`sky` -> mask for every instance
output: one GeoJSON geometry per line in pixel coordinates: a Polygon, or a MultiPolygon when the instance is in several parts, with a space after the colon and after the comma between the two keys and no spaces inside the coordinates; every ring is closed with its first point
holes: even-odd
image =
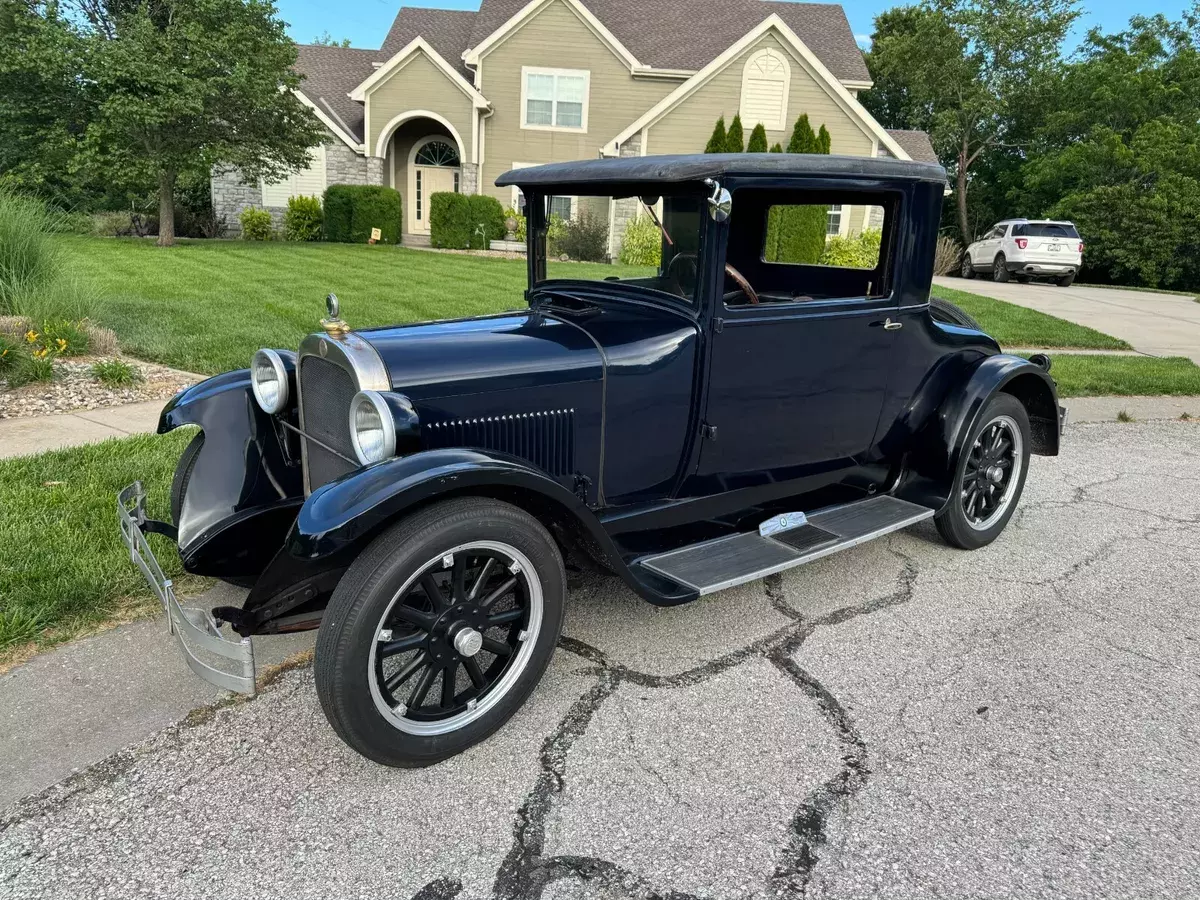
{"type": "MultiPolygon", "coordinates": [[[[277,0],[281,15],[291,26],[291,35],[298,43],[308,43],[327,30],[335,38],[349,38],[354,46],[371,49],[379,48],[400,5],[463,9],[478,9],[479,0],[341,0],[335,3],[328,0],[277,0]]],[[[1085,0],[1081,19],[1076,28],[1077,40],[1093,25],[1110,32],[1122,28],[1135,11],[1147,15],[1160,12],[1176,19],[1192,0],[1147,0],[1134,6],[1126,0],[1085,0]]],[[[844,0],[843,4],[852,27],[861,44],[867,45],[875,14],[899,4],[894,0],[844,0]]]]}

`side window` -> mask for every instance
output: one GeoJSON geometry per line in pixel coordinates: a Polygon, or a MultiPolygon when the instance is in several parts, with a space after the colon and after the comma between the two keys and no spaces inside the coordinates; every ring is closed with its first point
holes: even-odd
{"type": "Polygon", "coordinates": [[[760,304],[853,299],[880,299],[891,295],[893,238],[901,202],[901,193],[850,189],[784,189],[748,187],[735,191],[725,260],[735,274],[725,271],[724,302],[730,306],[750,304],[755,296],[760,304]]]}

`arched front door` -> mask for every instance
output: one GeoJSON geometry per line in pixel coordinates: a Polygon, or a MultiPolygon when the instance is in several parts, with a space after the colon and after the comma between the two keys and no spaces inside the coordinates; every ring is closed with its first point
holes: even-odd
{"type": "Polygon", "coordinates": [[[413,149],[409,167],[409,195],[408,212],[409,232],[415,234],[429,234],[429,198],[436,192],[460,192],[461,178],[461,163],[458,151],[451,138],[436,136],[418,142],[413,149]]]}

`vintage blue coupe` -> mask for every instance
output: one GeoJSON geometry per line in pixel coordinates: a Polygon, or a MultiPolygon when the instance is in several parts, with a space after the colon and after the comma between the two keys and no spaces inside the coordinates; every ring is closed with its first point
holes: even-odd
{"type": "Polygon", "coordinates": [[[251,694],[256,686],[250,636],[319,628],[314,676],[323,711],[345,743],[383,765],[416,766],[438,762],[488,737],[521,706],[542,676],[563,629],[567,556],[607,568],[651,604],[672,605],[782,571],[932,518],[947,544],[969,550],[989,544],[1004,530],[1021,496],[1031,454],[1056,455],[1064,419],[1046,358],[1009,357],[960,310],[928,296],[946,175],[938,166],[879,159],[759,154],[599,160],[520,169],[497,181],[521,190],[529,235],[527,309],[483,317],[356,331],[344,323],[332,296],[321,328],[293,350],[260,350],[248,369],[217,376],[180,393],[165,408],[158,431],[199,426],[179,464],[171,496],[172,524],[148,521],[140,483],[119,495],[122,537],[165,605],[190,666],[215,684],[251,694]],[[547,237],[556,209],[623,223],[645,217],[661,231],[661,264],[640,270],[551,260],[547,237]],[[184,609],[144,539],[149,531],[175,538],[186,570],[250,588],[241,608],[184,609]]]}

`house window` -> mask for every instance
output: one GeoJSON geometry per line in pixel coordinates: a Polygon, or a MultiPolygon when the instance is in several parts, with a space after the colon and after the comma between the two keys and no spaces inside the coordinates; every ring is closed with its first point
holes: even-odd
{"type": "Polygon", "coordinates": [[[827,229],[827,236],[833,236],[840,235],[841,231],[842,215],[842,207],[839,205],[833,205],[828,208],[827,229]]]}
{"type": "Polygon", "coordinates": [[[768,130],[784,130],[786,126],[788,99],[791,76],[789,63],[781,51],[771,49],[765,49],[751,56],[744,68],[739,113],[745,126],[748,130],[760,123],[768,130]]]}
{"type": "Polygon", "coordinates": [[[427,142],[419,148],[414,159],[415,164],[421,166],[452,167],[460,167],[460,161],[457,149],[447,141],[434,139],[427,142]]]}
{"type": "Polygon", "coordinates": [[[556,216],[564,221],[568,221],[573,218],[574,204],[574,198],[566,196],[555,196],[550,199],[549,213],[552,220],[556,216]]]}
{"type": "Polygon", "coordinates": [[[320,145],[309,151],[310,165],[304,168],[297,170],[279,181],[270,183],[262,182],[262,206],[267,207],[286,207],[290,198],[304,196],[322,197],[326,188],[326,155],[324,146],[320,145]]]}
{"type": "Polygon", "coordinates": [[[524,67],[522,71],[522,128],[587,132],[588,104],[591,74],[585,70],[548,69],[524,67]]]}
{"type": "Polygon", "coordinates": [[[422,173],[419,169],[415,174],[415,215],[418,222],[422,221],[422,192],[423,188],[422,181],[422,173]]]}

